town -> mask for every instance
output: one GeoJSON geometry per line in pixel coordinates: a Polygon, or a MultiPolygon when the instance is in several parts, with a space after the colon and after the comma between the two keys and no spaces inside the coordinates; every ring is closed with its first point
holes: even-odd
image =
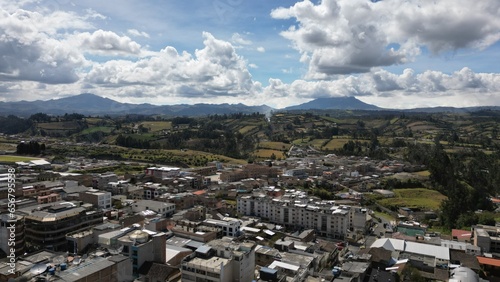
{"type": "MultiPolygon", "coordinates": [[[[164,154],[162,147],[134,143],[130,141],[152,132],[159,138],[171,138],[180,132],[189,135],[189,143],[202,144],[189,131],[201,133],[205,126],[199,118],[174,119],[167,125],[165,121],[134,121],[136,127],[123,123],[114,129],[117,143],[127,134],[129,143],[120,146],[107,142],[106,134],[93,142],[75,142],[59,137],[66,129],[62,128],[29,138],[24,134],[2,134],[3,164],[0,169],[0,250],[4,259],[0,264],[0,281],[361,281],[496,281],[500,266],[500,237],[494,210],[500,201],[493,194],[485,198],[494,209],[468,212],[465,204],[459,207],[464,214],[446,214],[443,209],[454,209],[455,205],[445,203],[458,198],[430,186],[445,184],[444,166],[437,166],[438,157],[434,157],[432,162],[416,161],[415,157],[426,158],[425,152],[415,153],[423,148],[439,156],[429,144],[419,144],[432,129],[416,130],[415,120],[422,120],[422,115],[398,118],[400,123],[413,124],[413,136],[408,136],[409,129],[398,131],[393,129],[398,123],[393,119],[378,137],[382,140],[387,132],[399,132],[399,136],[391,136],[391,142],[380,142],[367,135],[368,123],[380,118],[369,114],[356,118],[353,126],[341,117],[333,118],[328,114],[321,116],[309,113],[278,113],[269,118],[269,126],[261,124],[265,116],[249,115],[211,118],[231,125],[241,136],[233,138],[243,140],[258,135],[259,145],[248,155],[242,145],[232,156],[246,156],[246,161],[214,155],[186,155],[195,149],[186,143],[167,159],[154,159],[152,154],[164,154]],[[406,146],[414,146],[405,158],[393,157],[406,146]],[[116,159],[117,150],[125,150],[126,159],[116,159]],[[15,210],[9,209],[10,199],[15,199],[15,210]],[[15,269],[8,257],[15,255],[15,269]],[[107,153],[88,153],[101,148],[107,153]],[[15,182],[15,189],[7,189],[11,182],[15,182]],[[77,147],[83,151],[78,155],[74,152],[77,147]],[[162,124],[165,128],[150,128],[162,124]],[[310,130],[296,130],[304,126],[310,130]],[[376,142],[377,149],[369,147],[376,142]]],[[[64,122],[59,118],[44,117],[47,123],[37,123],[32,131],[49,130],[64,122]]],[[[112,122],[113,118],[85,118],[86,122],[100,123],[96,129],[113,134],[101,126],[112,122]]],[[[468,147],[475,139],[459,137],[452,148],[468,147]]],[[[225,133],[227,140],[228,130],[219,126],[215,136],[225,133]]],[[[495,150],[496,139],[486,150],[495,150]]],[[[466,137],[458,128],[455,134],[466,137]]]]}

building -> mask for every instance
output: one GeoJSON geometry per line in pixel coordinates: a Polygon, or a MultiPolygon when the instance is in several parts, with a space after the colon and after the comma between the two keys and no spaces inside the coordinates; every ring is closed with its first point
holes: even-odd
{"type": "Polygon", "coordinates": [[[90,211],[71,202],[58,202],[53,203],[18,209],[19,214],[25,216],[25,231],[26,249],[29,251],[43,249],[47,249],[57,251],[67,251],[66,234],[72,232],[82,229],[85,229],[103,222],[103,213],[99,211],[90,211]]]}
{"type": "Polygon", "coordinates": [[[407,259],[414,262],[411,264],[420,268],[435,268],[438,266],[444,265],[448,266],[450,259],[450,250],[446,247],[414,242],[397,239],[383,238],[375,241],[371,246],[371,248],[382,248],[390,251],[394,253],[399,251],[399,257],[395,258],[400,260],[407,259]]]}
{"type": "Polygon", "coordinates": [[[94,208],[101,209],[99,210],[105,209],[109,209],[112,207],[111,202],[111,193],[109,192],[104,192],[99,190],[93,189],[90,190],[82,192],[79,193],[79,197],[81,201],[92,204],[94,208]]]}
{"type": "Polygon", "coordinates": [[[10,218],[9,214],[2,214],[0,217],[0,250],[7,255],[11,255],[11,248],[14,248],[16,257],[20,256],[24,253],[25,241],[25,235],[24,218],[21,216],[15,215],[15,218],[10,218]]]}
{"type": "Polygon", "coordinates": [[[101,174],[94,176],[94,178],[92,180],[92,187],[100,190],[104,190],[108,187],[108,183],[111,182],[117,182],[118,180],[118,178],[116,174],[114,173],[104,173],[106,174],[101,174]]]}
{"type": "Polygon", "coordinates": [[[495,253],[500,254],[500,232],[497,226],[480,225],[472,226],[472,237],[471,239],[474,245],[481,248],[482,253],[495,253]]]}
{"type": "Polygon", "coordinates": [[[186,257],[182,263],[181,270],[182,278],[180,279],[184,282],[207,281],[234,282],[245,282],[254,280],[255,262],[255,250],[256,244],[253,242],[247,242],[239,243],[235,242],[229,238],[225,238],[212,241],[198,248],[194,254],[186,257]]]}
{"type": "Polygon", "coordinates": [[[354,207],[342,205],[335,205],[335,201],[320,201],[312,202],[304,195],[298,193],[295,195],[286,195],[280,198],[270,198],[263,194],[254,196],[246,195],[237,198],[237,212],[244,215],[260,217],[274,223],[284,225],[291,228],[297,229],[301,228],[306,229],[312,229],[321,236],[340,238],[345,238],[348,233],[357,231],[364,233],[368,230],[370,218],[367,210],[359,207],[354,207]]]}
{"type": "Polygon", "coordinates": [[[122,246],[122,254],[130,258],[132,261],[133,274],[137,274],[139,269],[146,261],[162,263],[166,263],[166,234],[161,232],[155,232],[145,229],[142,230],[131,228],[129,232],[118,238],[116,242],[118,246],[122,246]]]}
{"type": "Polygon", "coordinates": [[[145,170],[146,177],[147,176],[151,176],[154,178],[159,179],[161,180],[165,178],[174,177],[178,176],[181,170],[177,167],[150,167],[145,170]]]}
{"type": "Polygon", "coordinates": [[[203,221],[203,224],[209,226],[214,226],[218,228],[222,231],[223,236],[236,237],[240,235],[241,221],[235,218],[225,217],[224,218],[220,220],[214,219],[207,219],[203,221]]]}
{"type": "Polygon", "coordinates": [[[162,202],[151,200],[136,200],[132,205],[132,211],[136,213],[141,212],[148,210],[154,211],[155,212],[164,217],[168,217],[172,216],[175,212],[175,204],[162,202]]]}

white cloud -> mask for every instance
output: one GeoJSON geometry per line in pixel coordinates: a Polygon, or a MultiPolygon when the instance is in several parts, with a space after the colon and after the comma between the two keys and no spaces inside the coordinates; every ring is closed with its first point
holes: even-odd
{"type": "Polygon", "coordinates": [[[88,51],[106,55],[138,55],[141,50],[141,46],[136,42],[132,40],[126,36],[120,36],[113,32],[101,30],[97,30],[92,33],[84,32],[80,33],[76,36],[79,41],[81,48],[88,51]]]}
{"type": "Polygon", "coordinates": [[[256,50],[259,52],[264,53],[266,51],[264,47],[260,46],[259,48],[258,46],[256,50]]]}
{"type": "Polygon", "coordinates": [[[139,31],[136,29],[129,29],[128,28],[127,33],[131,35],[131,36],[140,37],[150,38],[150,35],[147,33],[143,31],[139,31]]]}
{"type": "Polygon", "coordinates": [[[244,38],[243,37],[241,34],[237,33],[233,33],[233,34],[231,38],[231,42],[238,45],[251,45],[252,43],[253,42],[249,40],[244,38]]]}
{"type": "Polygon", "coordinates": [[[290,40],[302,55],[301,61],[310,65],[306,78],[327,79],[339,74],[360,73],[369,72],[372,68],[406,63],[414,59],[421,51],[423,46],[435,53],[463,48],[486,48],[500,39],[500,18],[498,14],[500,2],[495,0],[483,0],[480,4],[467,0],[417,1],[384,0],[375,3],[365,0],[324,0],[318,4],[305,0],[287,8],[279,8],[272,11],[271,16],[276,19],[286,19],[295,18],[298,23],[281,32],[282,37],[290,40]]]}
{"type": "Polygon", "coordinates": [[[236,54],[235,48],[231,43],[217,39],[212,34],[203,32],[204,48],[195,51],[194,56],[186,52],[179,54],[175,48],[168,46],[155,55],[134,62],[126,60],[112,60],[94,66],[85,79],[87,83],[110,88],[137,86],[143,86],[153,91],[136,92],[144,96],[155,95],[161,89],[165,95],[173,95],[177,97],[189,97],[206,98],[218,96],[228,96],[249,95],[259,88],[259,84],[253,81],[243,58],[236,54]]]}
{"type": "Polygon", "coordinates": [[[249,66],[248,67],[255,69],[259,67],[255,64],[251,63],[247,65],[249,66]]]}
{"type": "MultiPolygon", "coordinates": [[[[436,71],[426,71],[417,75],[412,69],[405,69],[402,74],[396,74],[380,69],[367,74],[343,76],[336,80],[322,80],[316,81],[296,80],[289,84],[284,83],[278,79],[270,79],[268,85],[263,92],[264,99],[285,99],[292,101],[302,101],[323,97],[355,96],[378,105],[390,108],[406,108],[443,105],[454,106],[499,105],[500,89],[500,74],[492,73],[474,73],[470,68],[464,68],[451,74],[447,74],[436,71]]],[[[292,105],[281,101],[280,104],[285,106],[292,105]]]]}

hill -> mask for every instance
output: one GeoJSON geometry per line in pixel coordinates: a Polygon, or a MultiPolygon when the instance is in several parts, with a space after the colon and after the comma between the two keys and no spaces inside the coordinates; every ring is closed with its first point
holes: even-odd
{"type": "Polygon", "coordinates": [[[199,104],[189,105],[185,104],[177,105],[163,105],[159,106],[148,104],[139,104],[121,103],[108,98],[104,98],[94,94],[85,93],[78,95],[45,101],[39,101],[0,102],[0,115],[13,115],[27,117],[35,113],[41,112],[52,115],[63,115],[66,113],[77,113],[87,115],[116,115],[137,114],[150,115],[154,114],[172,116],[197,116],[213,114],[252,113],[256,112],[263,113],[268,113],[273,109],[265,105],[259,106],[248,106],[241,104],[199,104]]]}
{"type": "Polygon", "coordinates": [[[297,110],[320,109],[320,110],[327,109],[353,110],[376,110],[381,108],[376,106],[362,102],[354,97],[334,97],[330,98],[318,98],[309,102],[294,106],[287,107],[283,110],[297,110]]]}

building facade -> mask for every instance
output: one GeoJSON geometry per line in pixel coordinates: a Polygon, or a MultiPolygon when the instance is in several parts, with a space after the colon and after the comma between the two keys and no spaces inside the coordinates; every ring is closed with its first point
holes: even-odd
{"type": "Polygon", "coordinates": [[[57,251],[67,251],[66,234],[72,232],[85,229],[103,222],[103,213],[99,211],[87,211],[84,207],[79,207],[72,203],[68,202],[59,202],[50,204],[42,205],[36,207],[28,207],[18,210],[20,214],[25,216],[25,236],[26,246],[29,251],[43,249],[47,249],[57,251]]]}
{"type": "Polygon", "coordinates": [[[367,232],[368,224],[370,217],[366,209],[360,207],[342,206],[335,205],[333,201],[310,202],[308,198],[272,199],[263,194],[255,196],[242,196],[237,199],[237,209],[238,213],[243,215],[260,217],[267,221],[293,228],[313,229],[321,236],[339,238],[343,238],[350,232],[354,232],[358,231],[362,233],[367,232]]]}

